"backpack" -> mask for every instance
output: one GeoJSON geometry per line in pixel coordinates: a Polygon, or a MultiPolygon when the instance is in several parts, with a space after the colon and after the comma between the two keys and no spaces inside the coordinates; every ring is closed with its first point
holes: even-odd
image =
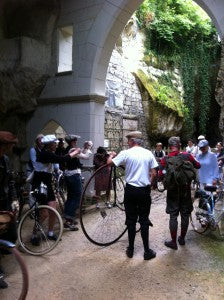
{"type": "Polygon", "coordinates": [[[184,160],[183,156],[180,154],[176,155],[178,156],[170,156],[165,157],[166,163],[166,172],[163,181],[165,188],[177,188],[175,187],[190,185],[191,181],[196,179],[196,173],[193,165],[190,161],[184,160]]]}

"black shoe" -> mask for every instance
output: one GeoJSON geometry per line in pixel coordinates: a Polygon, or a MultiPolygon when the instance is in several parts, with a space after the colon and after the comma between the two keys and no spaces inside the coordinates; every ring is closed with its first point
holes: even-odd
{"type": "Polygon", "coordinates": [[[56,234],[50,235],[48,233],[47,237],[50,241],[51,240],[57,241],[58,237],[56,234]]]}
{"type": "Polygon", "coordinates": [[[71,231],[77,231],[80,229],[74,225],[79,224],[78,223],[77,221],[76,224],[75,223],[66,221],[64,224],[64,228],[69,229],[71,231]]]}
{"type": "Polygon", "coordinates": [[[178,248],[177,244],[171,240],[169,241],[165,241],[164,245],[167,247],[171,248],[172,249],[177,250],[178,248]]]}
{"type": "Polygon", "coordinates": [[[8,287],[8,285],[4,280],[0,278],[0,289],[4,289],[8,287]]]}
{"type": "Polygon", "coordinates": [[[148,260],[152,259],[156,257],[156,252],[151,249],[150,249],[146,252],[144,252],[144,260],[148,260]]]}
{"type": "Polygon", "coordinates": [[[36,236],[33,236],[31,239],[31,241],[32,245],[37,246],[41,245],[40,244],[40,238],[36,236]]]}
{"type": "Polygon", "coordinates": [[[180,236],[178,237],[178,241],[181,246],[184,245],[185,245],[185,238],[180,236]]]}
{"type": "Polygon", "coordinates": [[[127,257],[132,258],[133,257],[134,249],[127,247],[126,252],[127,257]]]}

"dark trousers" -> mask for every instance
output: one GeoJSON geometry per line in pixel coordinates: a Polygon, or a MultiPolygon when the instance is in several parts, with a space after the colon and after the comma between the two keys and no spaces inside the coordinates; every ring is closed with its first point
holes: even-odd
{"type": "Polygon", "coordinates": [[[65,203],[64,212],[64,216],[66,219],[70,219],[72,220],[74,219],[76,210],[79,208],[80,204],[81,197],[82,191],[82,185],[81,178],[80,174],[76,174],[69,176],[65,176],[65,180],[67,188],[67,199],[65,203]]]}
{"type": "Polygon", "coordinates": [[[191,192],[190,187],[186,186],[187,187],[178,187],[175,189],[168,189],[167,192],[167,202],[166,213],[170,215],[169,227],[171,232],[173,232],[177,231],[178,226],[178,222],[177,220],[179,213],[181,217],[181,231],[186,232],[188,228],[190,215],[193,209],[191,197],[191,192]]]}
{"type": "Polygon", "coordinates": [[[141,234],[145,251],[148,251],[149,247],[148,237],[149,231],[149,223],[150,225],[149,216],[151,204],[151,198],[150,194],[151,190],[150,186],[144,187],[137,187],[127,184],[125,190],[124,198],[124,202],[126,217],[126,224],[128,229],[129,247],[134,249],[134,243],[136,231],[136,224],[138,220],[141,226],[141,234]]]}

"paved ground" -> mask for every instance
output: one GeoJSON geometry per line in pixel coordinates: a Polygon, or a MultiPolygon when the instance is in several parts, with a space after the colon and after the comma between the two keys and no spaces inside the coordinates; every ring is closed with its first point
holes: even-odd
{"type": "Polygon", "coordinates": [[[81,231],[75,232],[65,232],[59,245],[51,253],[41,257],[36,257],[24,254],[23,256],[28,266],[30,275],[30,287],[27,299],[43,300],[47,299],[68,300],[78,299],[82,300],[91,299],[157,299],[224,299],[224,242],[216,239],[214,235],[208,234],[203,236],[196,233],[190,228],[186,241],[186,245],[181,247],[176,251],[166,248],[163,243],[169,235],[167,227],[169,219],[165,213],[165,194],[154,193],[154,200],[151,211],[151,219],[154,225],[150,230],[150,245],[157,253],[157,257],[151,261],[144,261],[142,244],[140,234],[137,234],[134,258],[129,259],[124,255],[127,243],[127,233],[123,236],[119,242],[108,247],[99,247],[90,243],[81,231]]]}

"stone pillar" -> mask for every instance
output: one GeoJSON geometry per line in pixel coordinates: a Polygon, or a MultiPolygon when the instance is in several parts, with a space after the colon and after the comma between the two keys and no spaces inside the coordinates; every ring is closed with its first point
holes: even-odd
{"type": "MultiPolygon", "coordinates": [[[[37,134],[41,132],[48,122],[53,121],[63,128],[64,131],[69,134],[72,133],[82,136],[78,144],[79,148],[83,146],[84,141],[88,140],[92,140],[94,144],[93,152],[95,152],[98,146],[104,145],[104,107],[105,97],[96,95],[85,95],[62,99],[38,99],[38,106],[31,120],[27,123],[26,132],[29,148],[33,143],[37,134]]],[[[28,148],[22,160],[26,161],[28,157],[28,148]]],[[[54,134],[54,132],[45,132],[45,134],[54,134]]]]}

